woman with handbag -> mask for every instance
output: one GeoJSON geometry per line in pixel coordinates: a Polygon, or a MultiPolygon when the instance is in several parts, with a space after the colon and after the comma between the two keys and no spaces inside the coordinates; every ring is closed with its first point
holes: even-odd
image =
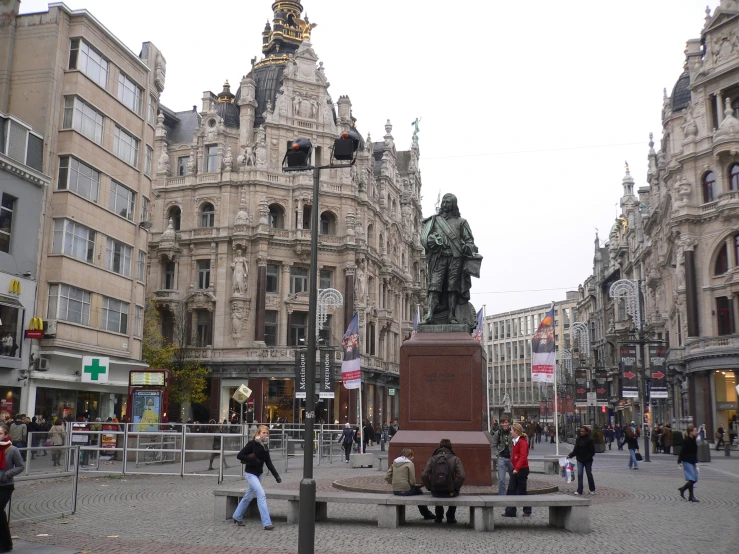
{"type": "Polygon", "coordinates": [[[10,552],[13,548],[13,544],[9,526],[6,514],[6,507],[11,498],[14,488],[13,477],[23,472],[25,468],[22,457],[18,449],[12,445],[9,435],[9,431],[8,427],[4,425],[0,425],[0,552],[10,552]]]}
{"type": "Polygon", "coordinates": [[[689,501],[694,502],[699,502],[694,496],[693,489],[698,480],[697,451],[697,443],[696,438],[699,430],[692,425],[689,425],[685,433],[682,447],[677,462],[684,471],[686,482],[679,490],[683,499],[685,491],[689,490],[689,501]]]}
{"type": "Polygon", "coordinates": [[[639,468],[637,462],[642,456],[636,452],[638,449],[638,439],[635,432],[633,431],[631,427],[627,427],[625,434],[625,442],[627,445],[630,454],[629,467],[631,469],[633,464],[633,469],[636,470],[639,468]]]}
{"type": "Polygon", "coordinates": [[[281,479],[271,460],[269,453],[269,428],[265,425],[260,425],[253,437],[239,453],[237,457],[244,466],[244,474],[248,485],[244,496],[237,507],[232,517],[235,523],[240,526],[244,526],[243,516],[251,500],[256,497],[263,527],[266,531],[275,529],[269,514],[266,495],[262,486],[263,468],[265,464],[274,477],[277,483],[281,483],[281,479]]]}

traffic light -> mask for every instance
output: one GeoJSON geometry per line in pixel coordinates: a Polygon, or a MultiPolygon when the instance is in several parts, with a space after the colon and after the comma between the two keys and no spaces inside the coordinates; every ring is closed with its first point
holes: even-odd
{"type": "Polygon", "coordinates": [[[290,168],[308,168],[310,165],[310,159],[313,147],[311,142],[309,139],[302,137],[298,137],[293,142],[291,146],[287,151],[283,160],[283,166],[290,168]]]}
{"type": "Polygon", "coordinates": [[[350,130],[342,132],[339,138],[336,139],[334,143],[333,154],[334,159],[341,161],[353,161],[360,143],[360,137],[356,131],[350,129],[350,130]]]}

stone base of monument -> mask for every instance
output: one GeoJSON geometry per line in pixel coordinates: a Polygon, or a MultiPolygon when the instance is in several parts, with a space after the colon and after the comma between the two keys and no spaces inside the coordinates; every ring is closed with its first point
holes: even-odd
{"type": "Polygon", "coordinates": [[[418,334],[403,343],[400,350],[400,429],[389,444],[389,460],[396,459],[403,447],[414,449],[417,482],[428,459],[438,447],[441,439],[450,439],[455,454],[461,459],[466,475],[465,485],[488,486],[492,484],[491,440],[489,434],[485,432],[487,404],[486,396],[487,368],[481,345],[471,338],[468,325],[419,325],[418,334]]]}
{"type": "Polygon", "coordinates": [[[492,485],[492,476],[491,445],[484,432],[476,431],[407,431],[399,430],[391,441],[390,459],[395,459],[403,448],[411,448],[414,452],[414,461],[417,483],[421,483],[421,474],[428,460],[439,446],[440,440],[444,438],[450,439],[454,453],[461,459],[466,476],[465,485],[486,486],[492,485]]]}

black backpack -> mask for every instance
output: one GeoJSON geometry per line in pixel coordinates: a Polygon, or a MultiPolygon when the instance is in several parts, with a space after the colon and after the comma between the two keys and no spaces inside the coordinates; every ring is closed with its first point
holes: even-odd
{"type": "Polygon", "coordinates": [[[451,493],[455,491],[454,464],[453,455],[445,453],[440,453],[432,458],[431,471],[429,478],[429,488],[432,492],[451,493]]]}

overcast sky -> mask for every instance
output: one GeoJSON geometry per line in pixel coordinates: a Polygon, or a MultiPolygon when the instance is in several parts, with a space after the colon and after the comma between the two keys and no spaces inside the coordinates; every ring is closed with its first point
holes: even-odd
{"type": "MultiPolygon", "coordinates": [[[[488,315],[562,299],[592,272],[595,231],[605,240],[617,214],[626,160],[638,187],[645,185],[649,131],[659,146],[663,87],[670,93],[683,68],[685,41],[698,37],[704,23],[706,0],[621,0],[608,2],[563,0],[471,0],[464,2],[413,0],[301,0],[312,22],[319,24],[311,36],[314,49],[324,64],[333,100],[349,94],[359,130],[381,141],[386,120],[391,119],[397,149],[409,149],[414,118],[419,117],[424,216],[431,215],[438,193],[455,192],[484,259],[481,280],[473,280],[473,302],[477,308],[485,304],[488,315]]],[[[235,86],[250,68],[250,58],[261,55],[261,35],[265,22],[272,19],[271,0],[238,0],[208,3],[184,0],[67,0],[70,9],[87,9],[137,54],[143,41],[153,41],[167,59],[166,87],[161,103],[176,111],[199,107],[204,90],[219,92],[225,79],[235,86]]],[[[24,0],[21,13],[46,11],[47,1],[24,0]]],[[[719,0],[709,0],[712,11],[719,0]]]]}

